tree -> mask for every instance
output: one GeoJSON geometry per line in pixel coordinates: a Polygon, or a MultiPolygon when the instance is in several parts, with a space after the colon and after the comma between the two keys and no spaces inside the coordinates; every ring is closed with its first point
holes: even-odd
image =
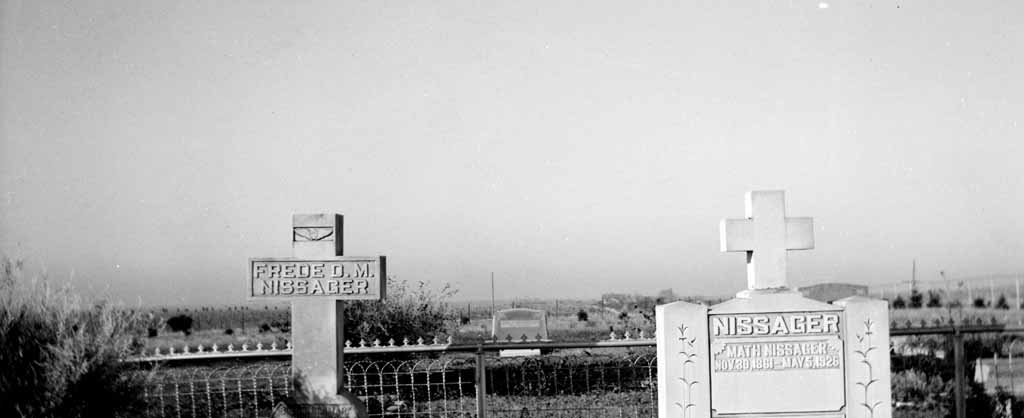
{"type": "Polygon", "coordinates": [[[923,294],[922,294],[916,290],[913,290],[910,296],[909,301],[908,307],[910,308],[917,309],[922,307],[923,298],[923,294]]]}
{"type": "Polygon", "coordinates": [[[1000,294],[995,307],[998,309],[1008,310],[1009,306],[1006,298],[1004,294],[1000,294]]]}
{"type": "Polygon", "coordinates": [[[892,302],[892,308],[895,309],[902,309],[906,308],[906,302],[902,297],[901,295],[897,295],[896,299],[892,302]]]}
{"type": "Polygon", "coordinates": [[[985,308],[986,304],[985,300],[981,297],[978,297],[973,300],[973,307],[976,308],[985,308]]]}
{"type": "Polygon", "coordinates": [[[926,307],[933,308],[942,307],[941,295],[938,291],[928,290],[928,297],[926,307]]]}
{"type": "Polygon", "coordinates": [[[193,319],[189,316],[183,314],[172,317],[166,321],[167,326],[174,332],[183,332],[183,334],[187,336],[191,334],[191,330],[193,322],[193,319]]]}
{"type": "Polygon", "coordinates": [[[588,314],[585,310],[581,309],[576,313],[577,321],[580,322],[587,322],[588,320],[588,314]]]}

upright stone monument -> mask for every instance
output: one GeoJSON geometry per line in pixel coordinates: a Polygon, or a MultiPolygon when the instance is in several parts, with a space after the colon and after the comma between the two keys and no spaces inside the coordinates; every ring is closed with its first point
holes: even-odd
{"type": "MultiPolygon", "coordinates": [[[[547,320],[547,311],[519,308],[496,311],[492,320],[491,342],[500,343],[513,343],[539,341],[550,341],[548,333],[547,320]]],[[[542,354],[540,349],[505,349],[499,351],[499,357],[519,357],[538,356],[542,354]]]]}
{"type": "Polygon", "coordinates": [[[759,417],[844,418],[891,418],[889,355],[888,306],[886,302],[862,297],[851,297],[828,304],[805,298],[786,284],[786,251],[814,248],[812,218],[786,218],[784,208],[784,193],[780,191],[757,191],[746,194],[746,219],[723,219],[721,226],[721,251],[746,252],[748,287],[733,299],[711,307],[684,302],[657,306],[658,411],[661,418],[759,417]]]}
{"type": "Polygon", "coordinates": [[[492,332],[491,339],[496,342],[545,341],[549,341],[546,311],[520,308],[498,310],[492,319],[492,332]]]}
{"type": "Polygon", "coordinates": [[[385,297],[386,281],[386,265],[384,256],[364,257],[343,257],[343,217],[339,214],[295,214],[292,221],[292,258],[253,258],[249,260],[249,276],[247,283],[250,299],[288,299],[292,301],[292,368],[298,404],[303,405],[298,412],[300,416],[326,416],[367,417],[366,408],[360,401],[341,386],[343,373],[344,323],[343,300],[380,300],[385,297]]]}

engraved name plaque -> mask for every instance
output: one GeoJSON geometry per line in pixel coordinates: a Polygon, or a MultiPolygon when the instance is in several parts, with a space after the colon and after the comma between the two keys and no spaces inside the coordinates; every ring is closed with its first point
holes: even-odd
{"type": "Polygon", "coordinates": [[[280,298],[313,297],[343,300],[379,300],[384,298],[386,269],[385,257],[351,257],[340,256],[315,259],[271,258],[254,258],[249,260],[249,289],[251,298],[280,298]]]}
{"type": "Polygon", "coordinates": [[[739,314],[709,315],[708,322],[711,362],[711,390],[718,415],[773,413],[832,413],[840,411],[845,404],[844,393],[844,355],[841,311],[827,312],[746,313],[739,314]],[[772,396],[751,396],[770,389],[772,396]]]}

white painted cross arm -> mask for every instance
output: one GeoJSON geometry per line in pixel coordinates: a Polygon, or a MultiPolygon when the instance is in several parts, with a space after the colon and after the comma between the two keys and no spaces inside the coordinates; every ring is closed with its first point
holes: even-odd
{"type": "Polygon", "coordinates": [[[762,289],[783,288],[787,286],[787,250],[801,250],[814,248],[813,221],[810,217],[786,218],[785,213],[784,191],[755,191],[746,193],[746,219],[723,219],[720,226],[721,242],[721,252],[747,252],[748,289],[762,289]]]}

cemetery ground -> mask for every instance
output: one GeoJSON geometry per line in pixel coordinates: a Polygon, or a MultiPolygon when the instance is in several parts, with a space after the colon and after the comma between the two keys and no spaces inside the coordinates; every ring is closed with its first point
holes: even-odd
{"type": "MultiPolygon", "coordinates": [[[[905,353],[893,359],[893,398],[897,405],[895,417],[944,416],[951,414],[953,383],[952,351],[947,337],[933,336],[894,337],[893,344],[905,353]]],[[[495,411],[547,410],[558,407],[565,411],[581,411],[587,408],[617,416],[649,416],[653,393],[642,379],[610,384],[603,388],[582,386],[543,393],[552,383],[541,378],[507,391],[490,395],[487,404],[495,411]],[[611,387],[612,396],[595,396],[611,387]],[[632,405],[629,413],[618,410],[623,405],[632,405]]],[[[1002,416],[994,412],[1004,410],[1008,393],[1024,394],[1024,361],[1017,360],[1015,370],[1011,370],[1007,354],[1012,350],[1019,352],[1024,346],[1010,335],[981,334],[967,338],[967,359],[982,359],[967,363],[969,416],[1002,416]],[[981,367],[986,375],[980,375],[976,367],[981,367]]],[[[598,300],[558,300],[559,315],[554,315],[556,301],[531,300],[515,302],[515,306],[549,310],[548,324],[552,341],[608,341],[611,329],[621,338],[632,329],[634,339],[642,329],[649,338],[654,325],[640,307],[621,310],[602,305],[598,300]]],[[[653,347],[612,349],[565,349],[552,351],[538,358],[500,359],[491,355],[487,360],[492,379],[516,379],[517,373],[549,377],[567,374],[604,373],[622,375],[624,359],[643,362],[653,360],[653,347]]],[[[277,328],[261,331],[262,322],[254,318],[287,318],[287,307],[277,308],[251,309],[246,318],[247,328],[241,329],[241,309],[234,308],[225,311],[200,309],[200,315],[209,315],[198,323],[219,324],[214,318],[221,316],[239,325],[232,335],[225,335],[220,328],[194,330],[189,337],[180,332],[164,333],[150,340],[146,345],[189,347],[235,344],[236,349],[246,342],[253,348],[258,341],[267,346],[276,341],[280,347],[289,339],[288,332],[277,328]]],[[[892,309],[889,314],[898,327],[925,327],[948,323],[951,317],[958,323],[981,323],[1020,324],[1024,317],[1020,310],[964,307],[892,309]]],[[[457,312],[445,325],[446,335],[452,335],[456,344],[472,344],[489,339],[491,323],[489,304],[461,304],[456,302],[450,307],[457,312]]],[[[468,383],[472,377],[466,365],[473,360],[466,352],[397,357],[394,362],[451,362],[464,365],[462,376],[468,383]]],[[[271,369],[277,360],[245,363],[223,363],[201,366],[205,373],[232,367],[271,369]]],[[[472,410],[472,388],[460,388],[468,395],[436,401],[472,410]]],[[[383,357],[346,355],[346,362],[374,361],[383,357]]],[[[421,401],[417,408],[444,408],[421,401]]],[[[513,307],[511,301],[496,305],[497,310],[513,307]]]]}
{"type": "MultiPolygon", "coordinates": [[[[273,403],[288,395],[288,361],[284,359],[238,360],[194,364],[166,362],[149,371],[144,364],[128,365],[116,361],[145,347],[218,345],[269,343],[289,340],[288,306],[206,307],[136,309],[136,323],[127,310],[111,305],[83,306],[71,292],[33,288],[11,292],[14,277],[4,277],[3,353],[20,352],[15,347],[44,346],[40,341],[62,341],[60,336],[78,336],[57,345],[62,351],[35,355],[59,357],[60,361],[34,362],[63,370],[70,383],[62,389],[36,390],[37,396],[24,396],[58,412],[33,416],[75,416],[60,405],[88,400],[91,406],[111,406],[134,395],[144,396],[144,405],[134,402],[130,414],[101,413],[105,416],[144,416],[141,407],[155,416],[256,416],[267,416],[273,403]],[[36,334],[13,338],[10,332],[17,318],[32,318],[36,334]],[[60,330],[60,325],[103,323],[116,325],[111,332],[96,332],[104,327],[85,326],[89,332],[76,334],[60,330]],[[183,315],[193,320],[188,333],[170,330],[166,320],[183,315]],[[135,365],[141,367],[143,381],[120,377],[135,365]],[[156,337],[148,337],[148,328],[159,327],[156,337]]],[[[624,348],[579,348],[555,350],[538,357],[505,359],[486,352],[488,416],[522,416],[525,409],[530,416],[651,416],[655,415],[653,379],[653,346],[624,348]]],[[[457,411],[452,414],[419,414],[415,416],[474,416],[473,352],[445,352],[400,355],[346,355],[346,363],[355,379],[361,375],[380,386],[382,380],[372,377],[388,370],[392,394],[376,397],[378,416],[413,416],[414,411],[457,411]]],[[[893,342],[918,350],[893,357],[893,398],[897,417],[950,416],[954,374],[946,336],[895,337],[893,342]]],[[[1005,416],[1007,392],[1022,393],[1024,372],[1011,371],[1007,354],[1024,348],[1012,334],[989,333],[967,338],[968,416],[1005,416]],[[987,380],[973,382],[979,365],[992,371],[987,380]]],[[[652,329],[644,306],[621,306],[595,300],[518,300],[515,306],[547,310],[552,341],[606,341],[612,329],[621,338],[626,330],[652,329]]],[[[1019,324],[1023,316],[1016,309],[946,308],[895,309],[889,312],[896,323],[909,321],[915,326],[945,322],[952,316],[973,321],[1019,324]]],[[[490,303],[447,303],[451,315],[442,328],[467,344],[485,339],[490,331],[490,303]]],[[[13,385],[40,388],[50,384],[21,378],[32,374],[16,371],[30,363],[7,357],[0,359],[8,372],[2,387],[9,394],[13,385]]],[[[1013,416],[1020,416],[1024,408],[1014,402],[1013,416]]],[[[497,304],[496,309],[511,308],[511,302],[497,304]]]]}

